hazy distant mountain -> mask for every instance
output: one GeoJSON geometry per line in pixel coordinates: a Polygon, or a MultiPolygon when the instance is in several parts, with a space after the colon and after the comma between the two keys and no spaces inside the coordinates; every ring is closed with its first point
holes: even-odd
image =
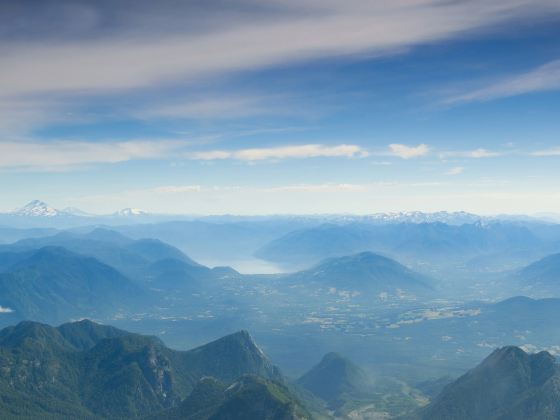
{"type": "MultiPolygon", "coordinates": [[[[0,245],[0,254],[4,252],[23,251],[35,249],[46,246],[54,246],[63,247],[77,253],[93,257],[104,263],[113,267],[130,278],[140,283],[145,282],[158,275],[154,270],[159,266],[153,264],[161,260],[176,260],[199,275],[203,273],[210,275],[211,270],[198,264],[176,248],[155,239],[145,239],[133,240],[117,232],[107,229],[99,228],[85,234],[72,233],[65,231],[52,236],[37,238],[25,239],[9,245],[0,245]]],[[[167,269],[164,265],[160,268],[167,269]]],[[[181,281],[180,277],[176,280],[181,281]]]]}
{"type": "Polygon", "coordinates": [[[54,208],[39,200],[33,200],[24,206],[13,212],[11,214],[15,216],[26,217],[49,217],[64,216],[68,214],[54,208]]]}
{"type": "Polygon", "coordinates": [[[293,231],[270,242],[259,249],[255,255],[260,258],[282,264],[300,266],[315,263],[325,258],[340,256],[365,251],[378,252],[401,259],[405,258],[417,261],[429,261],[447,264],[466,262],[477,256],[493,254],[502,257],[514,252],[527,254],[532,256],[536,252],[543,252],[558,245],[557,241],[551,240],[546,241],[539,237],[526,227],[515,223],[477,223],[458,226],[435,222],[437,223],[408,223],[378,224],[354,223],[343,225],[329,224],[293,231]]]}
{"type": "Polygon", "coordinates": [[[6,244],[15,242],[22,239],[38,237],[51,236],[57,233],[57,229],[47,228],[35,228],[23,229],[7,227],[0,227],[0,244],[6,244]]]}
{"type": "Polygon", "coordinates": [[[392,295],[419,294],[433,293],[430,279],[409,269],[392,259],[369,252],[363,252],[355,255],[328,259],[308,270],[301,271],[287,276],[281,280],[283,283],[298,284],[305,288],[318,288],[333,289],[333,292],[349,291],[358,293],[369,299],[380,294],[392,295]]]}
{"type": "Polygon", "coordinates": [[[452,212],[442,211],[430,213],[415,211],[408,212],[400,212],[378,213],[364,217],[369,221],[374,221],[382,223],[430,223],[439,222],[454,225],[458,225],[474,223],[483,220],[483,217],[478,215],[461,211],[462,212],[452,212]]]}
{"type": "Polygon", "coordinates": [[[203,259],[209,261],[221,260],[227,261],[253,258],[253,252],[271,240],[295,229],[318,224],[314,221],[294,219],[272,218],[271,220],[237,221],[230,222],[198,220],[177,220],[158,223],[132,224],[115,227],[114,229],[132,238],[156,238],[179,248],[197,260],[203,259]]]}
{"type": "Polygon", "coordinates": [[[519,281],[519,285],[525,293],[538,296],[560,296],[560,254],[555,254],[546,257],[528,266],[516,273],[515,280],[519,281]]]}
{"type": "Polygon", "coordinates": [[[201,392],[199,382],[203,377],[211,376],[231,387],[225,390],[223,403],[214,408],[224,415],[213,418],[231,418],[242,409],[267,409],[263,412],[283,413],[301,407],[285,399],[288,395],[283,387],[272,381],[282,381],[279,372],[258,349],[248,334],[243,331],[189,351],[175,351],[168,348],[157,338],[134,334],[85,321],[54,327],[32,322],[24,322],[0,331],[0,365],[4,367],[0,372],[0,418],[64,418],[106,419],[144,417],[178,405],[196,388],[201,392]],[[264,379],[246,378],[246,374],[259,376],[264,379]],[[261,400],[264,406],[249,403],[261,400]]]}
{"type": "MultiPolygon", "coordinates": [[[[73,207],[69,207],[61,210],[53,208],[43,201],[37,200],[33,200],[21,208],[20,208],[8,214],[15,216],[24,217],[62,217],[66,216],[87,217],[103,217],[101,216],[96,216],[81,210],[73,207]]],[[[109,216],[118,217],[124,217],[145,216],[149,214],[146,211],[135,208],[125,208],[114,213],[109,216]]]]}
{"type": "Polygon", "coordinates": [[[123,305],[141,297],[141,290],[127,278],[111,267],[93,258],[76,254],[59,247],[45,247],[35,251],[22,253],[19,259],[13,253],[9,268],[0,275],[0,305],[13,311],[10,315],[19,319],[33,319],[54,322],[87,316],[103,316],[115,312],[123,305]]]}
{"type": "Polygon", "coordinates": [[[495,351],[478,366],[446,387],[435,400],[419,412],[417,418],[433,420],[551,420],[560,418],[560,371],[555,359],[551,354],[544,352],[529,354],[517,347],[504,347],[495,351]]]}
{"type": "Polygon", "coordinates": [[[373,392],[372,387],[372,381],[364,371],[337,353],[327,353],[317,365],[298,379],[297,383],[312,393],[326,402],[331,409],[338,409],[344,404],[349,401],[366,398],[373,392]]]}

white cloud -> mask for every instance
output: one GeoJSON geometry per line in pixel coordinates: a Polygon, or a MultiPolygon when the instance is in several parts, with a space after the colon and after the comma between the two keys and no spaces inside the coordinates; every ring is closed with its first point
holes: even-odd
{"type": "Polygon", "coordinates": [[[5,313],[13,313],[14,311],[14,310],[8,307],[4,307],[0,305],[0,314],[5,313]]]}
{"type": "Polygon", "coordinates": [[[550,149],[542,150],[531,153],[532,156],[543,157],[560,156],[560,147],[556,147],[550,149]]]}
{"type": "Polygon", "coordinates": [[[174,194],[183,193],[198,192],[202,191],[202,187],[199,185],[182,185],[178,186],[170,185],[168,186],[162,186],[154,188],[153,192],[164,194],[174,194]]]}
{"type": "Polygon", "coordinates": [[[560,60],[555,60],[523,74],[510,76],[502,80],[473,91],[469,92],[447,99],[445,102],[450,104],[466,102],[485,101],[514,96],[535,92],[560,89],[560,60]]]}
{"type": "Polygon", "coordinates": [[[219,97],[189,98],[182,101],[163,105],[158,105],[150,104],[150,108],[137,112],[138,116],[143,117],[183,118],[202,119],[212,119],[216,118],[225,119],[240,118],[249,116],[271,114],[285,114],[292,110],[290,107],[282,107],[271,105],[279,103],[280,98],[276,98],[253,95],[223,95],[219,97]]]}
{"type": "Polygon", "coordinates": [[[265,189],[266,192],[271,192],[275,193],[280,192],[303,192],[324,193],[347,192],[362,192],[367,190],[367,186],[362,184],[340,184],[327,183],[323,184],[310,184],[292,185],[276,187],[273,187],[265,189]]]}
{"type": "Polygon", "coordinates": [[[173,140],[133,140],[131,141],[110,142],[60,141],[49,143],[23,142],[0,142],[0,168],[13,168],[51,170],[98,163],[116,163],[136,159],[154,159],[167,157],[186,146],[186,142],[173,140]]]}
{"type": "Polygon", "coordinates": [[[464,171],[464,167],[455,167],[446,172],[447,175],[452,175],[450,176],[462,174],[464,171]]]}
{"type": "Polygon", "coordinates": [[[430,150],[428,146],[424,144],[421,144],[417,146],[408,146],[400,144],[390,144],[389,147],[391,155],[399,157],[403,159],[409,159],[424,156],[428,154],[430,150]]]}
{"type": "Polygon", "coordinates": [[[451,151],[441,152],[440,155],[441,158],[455,157],[466,158],[472,158],[476,159],[483,158],[488,158],[501,156],[505,153],[501,152],[492,151],[482,148],[477,148],[479,149],[464,151],[451,151]]]}
{"type": "Polygon", "coordinates": [[[359,157],[365,157],[369,154],[359,146],[345,144],[333,146],[327,146],[319,144],[309,144],[305,145],[299,145],[278,147],[245,149],[234,151],[227,151],[219,150],[198,152],[186,154],[188,158],[196,160],[217,160],[230,159],[246,161],[257,161],[271,159],[281,159],[294,158],[296,159],[322,157],[344,157],[348,158],[359,157]]]}

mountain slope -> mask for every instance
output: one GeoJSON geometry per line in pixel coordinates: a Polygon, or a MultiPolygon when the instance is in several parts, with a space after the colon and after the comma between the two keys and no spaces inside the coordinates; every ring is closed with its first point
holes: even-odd
{"type": "Polygon", "coordinates": [[[284,282],[301,284],[305,288],[314,287],[333,288],[339,291],[350,291],[370,296],[384,293],[392,295],[411,294],[427,294],[432,293],[431,280],[424,276],[411,270],[392,259],[368,252],[364,252],[354,255],[328,259],[308,270],[302,271],[286,277],[284,282]]]}
{"type": "Polygon", "coordinates": [[[51,207],[45,203],[39,200],[33,200],[24,206],[13,212],[11,214],[16,216],[25,217],[54,217],[64,215],[64,213],[51,207]]]}
{"type": "Polygon", "coordinates": [[[168,348],[157,338],[130,333],[87,321],[66,324],[56,328],[33,322],[24,322],[0,331],[0,400],[0,417],[35,418],[126,418],[141,417],[177,406],[191,392],[202,377],[211,375],[228,385],[247,374],[261,376],[259,383],[283,380],[277,369],[269,362],[246,332],[236,333],[190,351],[175,351],[168,348]]]}
{"type": "Polygon", "coordinates": [[[281,380],[281,375],[279,371],[268,359],[256,344],[247,331],[240,331],[240,332],[226,336],[203,346],[194,349],[188,352],[185,356],[185,363],[190,367],[191,371],[197,372],[197,376],[212,376],[230,382],[247,372],[267,378],[277,380],[281,380]]]}
{"type": "Polygon", "coordinates": [[[336,353],[330,353],[325,355],[321,361],[308,372],[298,379],[297,383],[318,397],[326,401],[331,409],[337,409],[347,401],[353,399],[360,399],[372,391],[372,382],[365,372],[348,360],[336,353]]]}
{"type": "Polygon", "coordinates": [[[448,420],[487,419],[497,420],[518,419],[536,420],[557,419],[560,415],[560,382],[559,369],[553,356],[546,352],[528,354],[519,348],[510,346],[497,349],[478,366],[446,387],[435,400],[419,412],[417,418],[435,420],[444,419],[448,420]]]}
{"type": "Polygon", "coordinates": [[[208,268],[198,264],[176,248],[158,240],[148,239],[132,240],[115,231],[99,228],[85,234],[62,232],[53,236],[20,240],[13,244],[0,246],[0,253],[27,251],[47,246],[63,247],[76,253],[92,257],[104,263],[113,267],[131,279],[141,283],[148,281],[146,276],[154,274],[150,267],[154,263],[161,260],[171,259],[181,261],[186,266],[192,267],[192,272],[211,272],[208,268]]]}
{"type": "Polygon", "coordinates": [[[244,375],[227,388],[222,382],[210,377],[201,379],[189,397],[184,400],[180,406],[150,417],[151,420],[177,420],[181,419],[202,420],[243,420],[252,419],[267,420],[280,419],[284,420],[311,419],[311,416],[293,394],[283,384],[252,375],[244,375]]]}
{"type": "Polygon", "coordinates": [[[557,248],[557,244],[540,239],[526,227],[515,223],[480,223],[466,224],[458,226],[437,222],[433,223],[408,223],[386,224],[351,223],[342,225],[328,224],[297,230],[286,234],[262,246],[255,254],[259,258],[294,267],[309,266],[326,258],[342,256],[367,251],[382,253],[400,259],[446,264],[465,262],[482,255],[495,255],[503,257],[514,252],[530,256],[540,254],[551,248],[557,248]]]}
{"type": "Polygon", "coordinates": [[[85,316],[102,316],[115,311],[122,305],[141,296],[141,291],[129,280],[117,271],[93,258],[75,254],[63,248],[55,247],[44,247],[33,253],[28,257],[14,264],[7,272],[0,274],[0,305],[12,309],[19,319],[39,319],[53,322],[85,316]]]}
{"type": "Polygon", "coordinates": [[[547,296],[560,296],[560,254],[553,254],[531,264],[516,273],[515,280],[519,281],[519,285],[523,290],[532,295],[547,296]]]}

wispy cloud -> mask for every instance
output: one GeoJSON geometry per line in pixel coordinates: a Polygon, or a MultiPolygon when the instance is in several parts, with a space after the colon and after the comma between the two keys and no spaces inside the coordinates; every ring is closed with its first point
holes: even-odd
{"type": "Polygon", "coordinates": [[[168,157],[178,150],[182,149],[188,144],[184,141],[170,140],[133,140],[131,141],[109,142],[61,141],[49,143],[19,142],[0,142],[0,168],[48,170],[58,170],[91,164],[124,162],[135,159],[154,159],[168,157]]]}
{"type": "Polygon", "coordinates": [[[234,119],[252,116],[263,115],[283,115],[297,113],[302,111],[293,106],[288,106],[285,102],[286,98],[272,97],[253,95],[238,95],[207,96],[196,98],[186,98],[181,101],[167,102],[161,105],[150,103],[147,108],[136,112],[136,115],[147,118],[164,118],[207,119],[234,119]]]}
{"type": "Polygon", "coordinates": [[[184,193],[199,192],[203,190],[202,186],[198,185],[170,185],[166,186],[162,186],[154,188],[153,191],[157,193],[164,194],[179,194],[184,193]]]}
{"type": "Polygon", "coordinates": [[[167,194],[204,193],[212,193],[230,191],[241,191],[257,193],[271,193],[294,192],[328,193],[343,192],[362,192],[367,190],[368,185],[364,184],[336,183],[323,183],[319,184],[301,184],[266,187],[244,186],[212,186],[190,185],[184,185],[162,186],[150,190],[159,194],[167,194]]]}
{"type": "Polygon", "coordinates": [[[469,102],[479,102],[520,95],[535,92],[554,90],[560,89],[560,60],[555,60],[525,73],[506,77],[506,78],[473,91],[449,98],[444,102],[451,104],[469,102]]]}
{"type": "Polygon", "coordinates": [[[265,148],[255,148],[232,151],[218,150],[197,152],[186,154],[187,158],[195,160],[220,160],[229,159],[245,161],[258,161],[272,159],[295,159],[325,157],[343,157],[347,158],[364,157],[368,156],[368,152],[359,146],[344,144],[333,146],[329,146],[318,144],[307,144],[305,145],[299,145],[265,148]]]}
{"type": "Polygon", "coordinates": [[[448,151],[440,152],[439,155],[442,158],[456,157],[463,158],[471,158],[476,159],[496,157],[501,156],[505,154],[504,152],[491,151],[483,148],[479,148],[474,150],[458,151],[448,151]]]}
{"type": "Polygon", "coordinates": [[[278,187],[273,187],[265,189],[265,192],[271,192],[275,193],[280,192],[303,192],[324,193],[347,192],[362,192],[367,190],[367,185],[359,184],[344,184],[327,183],[323,184],[306,184],[282,186],[278,187]]]}
{"type": "Polygon", "coordinates": [[[531,153],[532,156],[543,157],[545,157],[560,156],[560,147],[554,147],[554,148],[537,151],[531,153]]]}
{"type": "Polygon", "coordinates": [[[389,154],[395,156],[399,157],[403,159],[408,159],[415,158],[427,155],[431,149],[427,145],[423,144],[416,146],[409,146],[401,144],[389,144],[389,154]]]}
{"type": "MultiPolygon", "coordinates": [[[[53,92],[85,92],[145,87],[186,81],[214,74],[255,69],[278,64],[328,56],[354,54],[383,55],[424,43],[456,37],[479,28],[522,16],[543,14],[560,11],[560,4],[549,0],[473,0],[466,2],[442,2],[438,0],[400,0],[389,2],[354,0],[344,2],[307,0],[296,2],[290,0],[273,2],[274,7],[255,7],[253,13],[247,12],[256,1],[234,1],[225,8],[201,11],[188,2],[183,5],[162,3],[156,20],[140,23],[133,19],[137,14],[132,13],[118,21],[121,26],[112,28],[112,37],[103,37],[98,24],[109,11],[92,5],[89,14],[97,16],[78,36],[67,37],[50,33],[22,41],[1,43],[2,63],[0,70],[0,92],[9,96],[53,92]],[[183,18],[196,22],[197,17],[205,22],[192,30],[190,25],[176,25],[183,18]]],[[[138,9],[149,7],[149,2],[138,2],[138,9]]]]}
{"type": "Polygon", "coordinates": [[[465,169],[464,167],[456,167],[452,168],[445,173],[448,175],[452,175],[450,176],[458,175],[463,173],[465,169]]]}

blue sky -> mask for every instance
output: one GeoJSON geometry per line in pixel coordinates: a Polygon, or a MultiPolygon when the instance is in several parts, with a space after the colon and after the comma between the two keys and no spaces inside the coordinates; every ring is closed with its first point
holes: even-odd
{"type": "Polygon", "coordinates": [[[97,213],[108,213],[123,207],[139,207],[153,212],[210,214],[335,213],[362,213],[409,210],[465,210],[484,214],[558,212],[560,207],[560,2],[544,0],[471,1],[397,0],[390,2],[315,0],[270,0],[264,4],[255,0],[160,2],[136,1],[7,1],[0,4],[0,189],[3,198],[0,210],[8,211],[38,197],[59,208],[70,206],[97,213]]]}

